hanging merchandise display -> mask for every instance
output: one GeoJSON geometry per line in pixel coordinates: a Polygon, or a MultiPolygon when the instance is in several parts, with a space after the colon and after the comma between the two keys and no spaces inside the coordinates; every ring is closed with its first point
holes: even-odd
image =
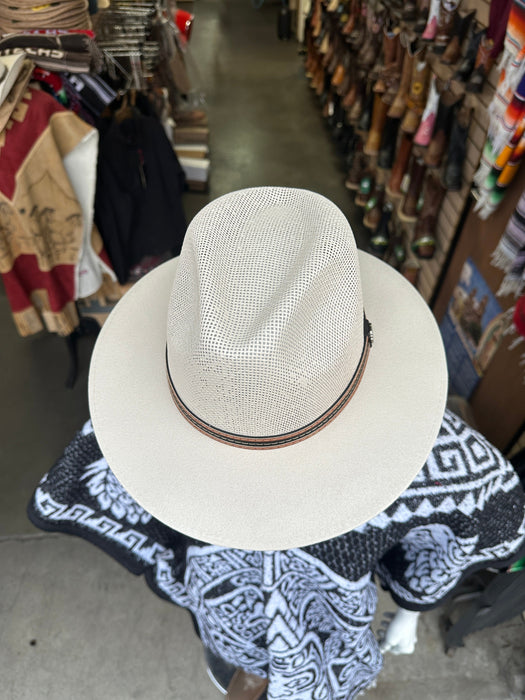
{"type": "Polygon", "coordinates": [[[2,165],[0,172],[0,238],[2,245],[2,275],[17,329],[21,335],[31,335],[45,328],[61,335],[69,335],[79,323],[75,302],[79,297],[92,295],[101,288],[104,278],[115,279],[98,233],[93,227],[93,210],[98,136],[96,131],[44,92],[27,87],[34,65],[26,58],[8,96],[0,107],[0,154],[2,165]]]}
{"type": "Polygon", "coordinates": [[[479,168],[473,179],[477,187],[477,202],[475,208],[480,218],[486,219],[498,208],[510,183],[514,178],[525,152],[525,141],[523,137],[525,126],[525,4],[520,0],[513,0],[509,9],[508,21],[504,43],[504,50],[500,65],[500,76],[495,94],[488,111],[490,119],[488,133],[479,168]]]}
{"type": "MultiPolygon", "coordinates": [[[[355,203],[364,207],[365,226],[375,233],[370,224],[379,222],[382,216],[370,216],[366,204],[370,198],[377,207],[376,191],[385,193],[385,201],[393,205],[392,222],[398,229],[405,263],[410,279],[417,269],[417,286],[428,301],[436,294],[440,275],[462,220],[474,182],[478,211],[485,217],[497,206],[518,169],[525,146],[522,96],[525,92],[513,64],[521,63],[520,19],[524,3],[507,0],[494,0],[477,15],[476,5],[449,0],[422,0],[416,3],[382,3],[377,0],[356,0],[343,5],[315,0],[305,26],[306,71],[348,170],[345,185],[358,192],[355,203]],[[415,231],[425,195],[426,168],[443,187],[437,216],[427,217],[424,235],[420,221],[417,236],[415,231]],[[514,86],[503,112],[497,92],[490,109],[491,124],[484,150],[481,143],[487,131],[487,95],[493,90],[494,72],[490,73],[502,51],[500,89],[514,86]],[[422,240],[431,241],[430,246],[417,245],[422,240]]],[[[386,248],[370,243],[375,253],[386,248]]],[[[385,240],[379,231],[377,240],[385,240]]]]}

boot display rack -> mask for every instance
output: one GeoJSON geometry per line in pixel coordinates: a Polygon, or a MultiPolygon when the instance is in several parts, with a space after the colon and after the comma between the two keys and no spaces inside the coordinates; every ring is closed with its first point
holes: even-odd
{"type": "Polygon", "coordinates": [[[486,38],[488,2],[461,2],[457,0],[421,0],[414,2],[367,0],[314,0],[305,24],[306,74],[321,103],[322,112],[344,158],[347,171],[346,185],[363,211],[363,221],[370,231],[370,250],[400,270],[419,290],[427,302],[431,302],[471,193],[472,181],[485,141],[488,124],[487,108],[492,98],[499,74],[490,55],[491,43],[486,38]]]}

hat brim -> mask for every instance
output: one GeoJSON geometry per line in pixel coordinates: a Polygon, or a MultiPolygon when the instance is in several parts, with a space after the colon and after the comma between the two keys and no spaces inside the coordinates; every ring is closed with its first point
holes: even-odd
{"type": "Polygon", "coordinates": [[[365,312],[372,325],[374,340],[363,379],[355,395],[337,418],[317,434],[298,444],[267,451],[248,450],[225,445],[201,434],[182,417],[172,399],[166,377],[165,354],[168,303],[178,258],[163,264],[141,279],[118,303],[101,330],[92,357],[89,378],[89,401],[94,430],[101,450],[119,481],[144,509],[171,528],[207,543],[242,549],[275,550],[304,546],[344,534],[380,513],[404,491],[422,467],[434,443],[442,421],[447,393],[446,361],[440,333],[431,311],[411,284],[387,264],[360,250],[359,255],[365,312]]]}

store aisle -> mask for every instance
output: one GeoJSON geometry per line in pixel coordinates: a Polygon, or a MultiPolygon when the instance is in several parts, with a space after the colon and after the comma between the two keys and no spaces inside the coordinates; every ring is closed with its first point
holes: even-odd
{"type": "MultiPolygon", "coordinates": [[[[91,700],[98,697],[114,700],[214,700],[221,697],[207,678],[203,658],[188,615],[152,594],[143,580],[130,575],[112,559],[85,541],[35,530],[25,516],[25,506],[36,484],[88,416],[87,379],[92,336],[79,341],[79,377],[73,389],[64,388],[69,363],[64,340],[47,334],[25,340],[17,336],[3,289],[0,293],[0,345],[2,372],[0,503],[0,699],[5,700],[91,700]]],[[[188,220],[210,199],[237,188],[262,185],[294,186],[316,190],[332,200],[358,225],[357,215],[345,187],[341,162],[320,115],[316,97],[308,87],[296,41],[278,42],[276,28],[279,3],[266,0],[259,11],[247,0],[200,0],[182,5],[197,15],[189,48],[206,97],[211,133],[211,176],[208,194],[187,193],[183,199],[188,220]]],[[[510,686],[518,671],[505,649],[517,649],[524,639],[520,620],[477,635],[451,659],[443,653],[439,633],[439,611],[425,615],[420,627],[420,643],[413,657],[387,657],[385,671],[370,698],[387,700],[454,699],[505,700],[512,698],[510,686]]],[[[381,609],[394,609],[388,597],[380,593],[381,609]]]]}
{"type": "MultiPolygon", "coordinates": [[[[254,10],[250,0],[217,1],[211,0],[198,0],[194,8],[196,20],[190,43],[191,58],[199,73],[209,112],[212,174],[210,192],[212,198],[233,190],[251,186],[278,185],[311,189],[329,197],[351,218],[358,220],[348,192],[344,186],[344,175],[340,158],[321,117],[318,99],[310,88],[304,74],[304,64],[296,41],[279,41],[277,37],[277,16],[280,3],[266,0],[260,10],[254,10]]],[[[188,202],[189,209],[195,202],[188,202]]]]}

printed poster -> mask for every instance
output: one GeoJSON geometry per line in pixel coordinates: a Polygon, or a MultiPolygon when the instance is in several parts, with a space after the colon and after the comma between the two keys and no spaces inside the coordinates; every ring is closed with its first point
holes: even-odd
{"type": "Polygon", "coordinates": [[[505,327],[504,314],[494,294],[480,273],[473,261],[469,257],[465,262],[440,328],[445,346],[449,375],[449,392],[469,399],[490,363],[501,341],[505,327]]]}

